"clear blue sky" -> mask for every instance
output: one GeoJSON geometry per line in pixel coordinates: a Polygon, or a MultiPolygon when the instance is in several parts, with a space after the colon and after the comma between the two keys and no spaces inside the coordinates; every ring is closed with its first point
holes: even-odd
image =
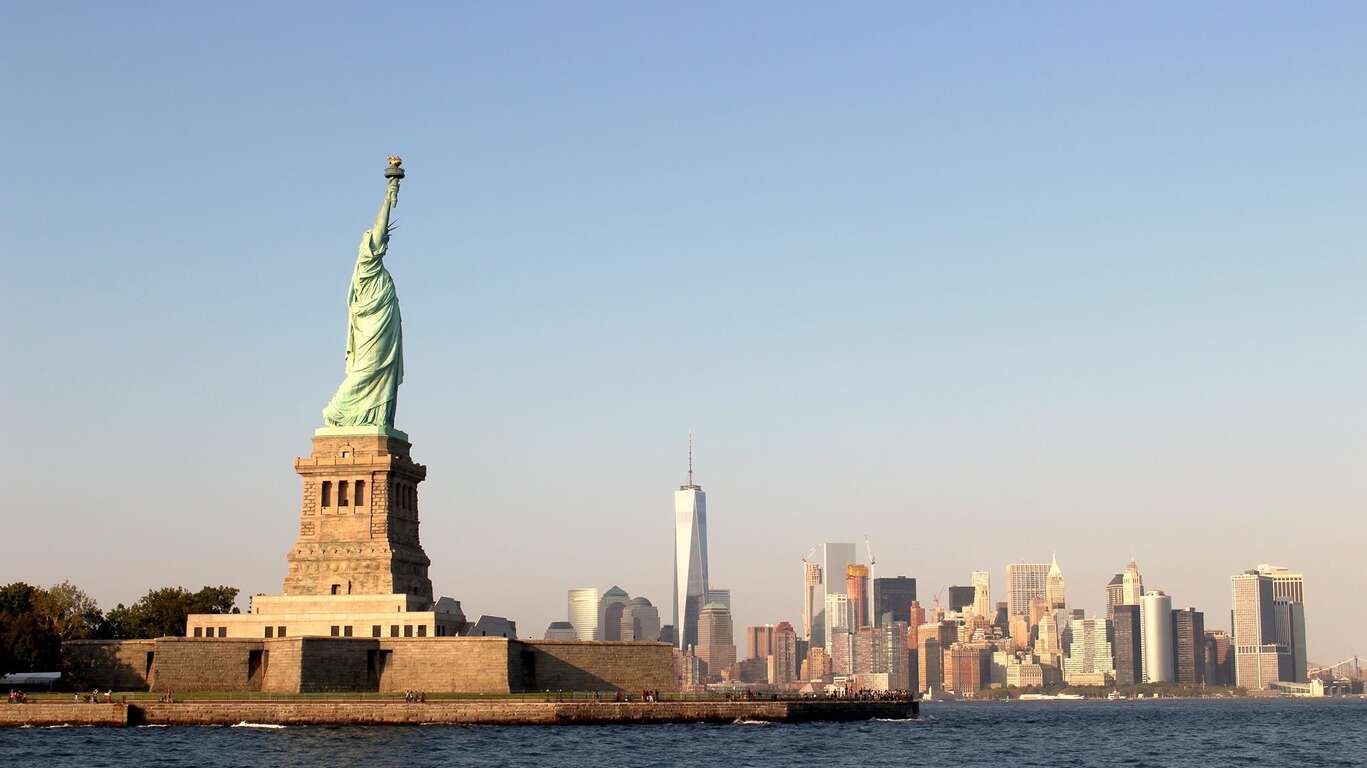
{"type": "Polygon", "coordinates": [[[1367,186],[1367,10],[1360,4],[1215,3],[1020,5],[718,3],[234,4],[4,3],[1,240],[10,331],[0,339],[5,541],[0,580],[77,581],[109,607],[157,585],[223,583],[275,593],[296,531],[300,484],[292,470],[342,373],[346,288],[357,241],[381,196],[384,155],[402,153],[409,168],[389,262],[404,308],[407,372],[397,419],[430,472],[422,494],[423,534],[438,592],[462,599],[468,613],[509,614],[529,636],[563,616],[568,586],[617,584],[670,610],[671,489],[683,479],[686,431],[697,431],[699,480],[709,492],[713,581],[733,590],[738,625],[799,619],[800,554],[817,541],[874,539],[882,573],[918,576],[924,596],[990,568],[999,600],[1006,562],[1060,557],[1074,604],[1099,609],[1105,581],[1135,555],[1147,582],[1227,626],[1230,573],[1267,561],[1306,572],[1311,658],[1330,662],[1364,649],[1362,550],[1367,539],[1367,350],[1363,349],[1367,186]]]}

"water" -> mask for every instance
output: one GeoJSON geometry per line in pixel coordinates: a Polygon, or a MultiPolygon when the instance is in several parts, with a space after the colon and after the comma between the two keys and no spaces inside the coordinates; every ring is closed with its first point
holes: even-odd
{"type": "Polygon", "coordinates": [[[919,721],[789,725],[760,724],[651,726],[473,727],[110,728],[0,729],[0,766],[28,766],[98,768],[106,766],[335,766],[342,767],[501,766],[780,766],[784,768],[848,766],[1148,766],[1170,768],[1242,765],[1305,766],[1367,766],[1367,700],[1213,701],[1044,702],[928,704],[919,721]]]}

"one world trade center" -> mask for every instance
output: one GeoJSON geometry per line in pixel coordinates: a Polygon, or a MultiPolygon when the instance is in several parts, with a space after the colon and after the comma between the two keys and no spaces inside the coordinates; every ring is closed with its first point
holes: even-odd
{"type": "Polygon", "coordinates": [[[675,540],[673,617],[676,637],[680,648],[685,649],[698,644],[698,621],[708,587],[708,570],[705,492],[693,481],[692,440],[690,434],[688,482],[674,492],[674,536],[675,540]]]}

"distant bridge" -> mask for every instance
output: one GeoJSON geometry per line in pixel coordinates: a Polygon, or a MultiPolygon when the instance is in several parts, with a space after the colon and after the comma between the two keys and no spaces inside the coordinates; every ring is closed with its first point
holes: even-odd
{"type": "Polygon", "coordinates": [[[1359,657],[1354,656],[1332,665],[1310,665],[1307,671],[1309,677],[1329,681],[1345,679],[1363,679],[1363,672],[1359,657]]]}

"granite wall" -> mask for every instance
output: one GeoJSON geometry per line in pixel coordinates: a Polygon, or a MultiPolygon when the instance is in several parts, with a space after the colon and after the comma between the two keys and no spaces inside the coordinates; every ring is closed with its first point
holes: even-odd
{"type": "Polygon", "coordinates": [[[523,690],[615,691],[620,690],[629,693],[647,690],[673,691],[677,689],[671,646],[663,643],[600,641],[595,642],[544,640],[519,642],[529,653],[523,653],[523,690]]]}
{"type": "Polygon", "coordinates": [[[62,663],[64,682],[68,688],[88,691],[97,687],[103,690],[147,690],[152,672],[157,640],[71,641],[63,643],[62,663]]]}
{"type": "Polygon", "coordinates": [[[671,646],[658,643],[545,641],[516,641],[499,637],[359,638],[303,637],[264,639],[166,637],[155,640],[83,641],[64,644],[65,663],[71,684],[79,688],[197,692],[337,693],[418,690],[434,692],[500,693],[553,690],[639,693],[643,689],[676,690],[671,646]]]}

